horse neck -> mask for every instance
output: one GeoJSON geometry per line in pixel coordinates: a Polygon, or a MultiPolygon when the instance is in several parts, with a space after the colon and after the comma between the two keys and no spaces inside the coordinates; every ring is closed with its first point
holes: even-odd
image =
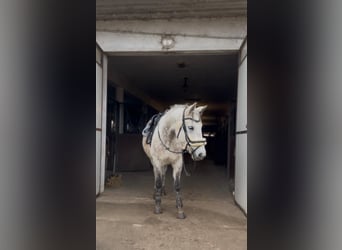
{"type": "Polygon", "coordinates": [[[175,133],[172,141],[168,141],[168,143],[173,143],[175,147],[182,148],[186,145],[186,141],[185,138],[184,133],[180,133],[179,137],[177,137],[179,130],[182,129],[182,123],[183,113],[184,107],[180,106],[169,110],[161,121],[160,127],[160,131],[163,132],[165,138],[167,139],[171,138],[168,136],[172,133],[175,133]]]}
{"type": "Polygon", "coordinates": [[[166,115],[163,123],[164,127],[166,127],[171,130],[172,129],[179,129],[179,128],[182,124],[183,109],[182,107],[178,107],[168,111],[166,115]]]}

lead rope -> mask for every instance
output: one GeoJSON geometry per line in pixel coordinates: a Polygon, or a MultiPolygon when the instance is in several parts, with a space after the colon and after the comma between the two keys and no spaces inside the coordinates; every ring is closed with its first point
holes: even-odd
{"type": "Polygon", "coordinates": [[[186,166],[183,158],[183,168],[186,176],[191,176],[191,174],[186,170],[186,166]]]}

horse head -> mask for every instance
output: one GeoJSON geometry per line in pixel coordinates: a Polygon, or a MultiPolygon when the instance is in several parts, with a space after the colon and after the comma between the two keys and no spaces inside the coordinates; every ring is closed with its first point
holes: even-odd
{"type": "Polygon", "coordinates": [[[191,156],[193,160],[198,161],[204,159],[206,156],[206,151],[205,147],[206,143],[206,139],[203,137],[202,130],[202,122],[201,118],[203,113],[207,106],[202,106],[196,107],[197,103],[194,103],[184,109],[183,116],[183,129],[185,134],[185,138],[187,143],[186,150],[191,156]]]}

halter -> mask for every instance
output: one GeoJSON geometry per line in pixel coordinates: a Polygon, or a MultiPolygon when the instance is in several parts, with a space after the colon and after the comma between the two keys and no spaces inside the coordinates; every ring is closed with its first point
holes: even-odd
{"type": "Polygon", "coordinates": [[[159,123],[158,126],[158,136],[162,144],[167,151],[178,154],[182,154],[187,151],[187,148],[190,147],[191,151],[191,155],[199,148],[202,146],[206,145],[206,139],[200,140],[194,141],[196,140],[191,140],[188,134],[185,123],[186,120],[191,120],[194,122],[198,122],[202,121],[200,119],[196,120],[192,118],[189,117],[185,118],[185,112],[187,107],[185,107],[183,111],[182,120],[182,124],[178,131],[177,138],[179,138],[180,133],[183,127],[184,135],[185,133],[185,138],[187,143],[185,147],[182,151],[176,151],[172,150],[166,145],[165,144],[161,138],[159,130],[159,123]],[[195,146],[195,150],[194,148],[195,146]]]}
{"type": "Polygon", "coordinates": [[[193,154],[196,150],[202,146],[206,145],[206,139],[200,140],[191,140],[188,134],[185,123],[186,120],[190,120],[194,122],[198,122],[202,121],[200,119],[196,120],[190,117],[185,118],[185,115],[186,107],[183,112],[182,121],[182,125],[180,129],[179,130],[177,137],[178,138],[181,131],[181,129],[182,127],[185,135],[185,138],[187,142],[187,144],[184,150],[186,151],[186,150],[188,146],[192,149],[191,154],[193,154]],[[195,146],[195,150],[194,148],[195,146]]]}

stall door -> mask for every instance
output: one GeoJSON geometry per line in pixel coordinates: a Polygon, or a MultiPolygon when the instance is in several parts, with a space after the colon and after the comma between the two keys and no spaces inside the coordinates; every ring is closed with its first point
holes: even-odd
{"type": "Polygon", "coordinates": [[[98,46],[96,46],[96,195],[97,195],[104,191],[105,165],[105,150],[106,142],[105,138],[106,134],[106,114],[107,92],[107,58],[102,52],[98,46]]]}
{"type": "Polygon", "coordinates": [[[239,62],[238,79],[237,104],[236,132],[236,141],[235,164],[235,201],[244,211],[247,215],[247,42],[245,42],[240,52],[239,62]]]}

